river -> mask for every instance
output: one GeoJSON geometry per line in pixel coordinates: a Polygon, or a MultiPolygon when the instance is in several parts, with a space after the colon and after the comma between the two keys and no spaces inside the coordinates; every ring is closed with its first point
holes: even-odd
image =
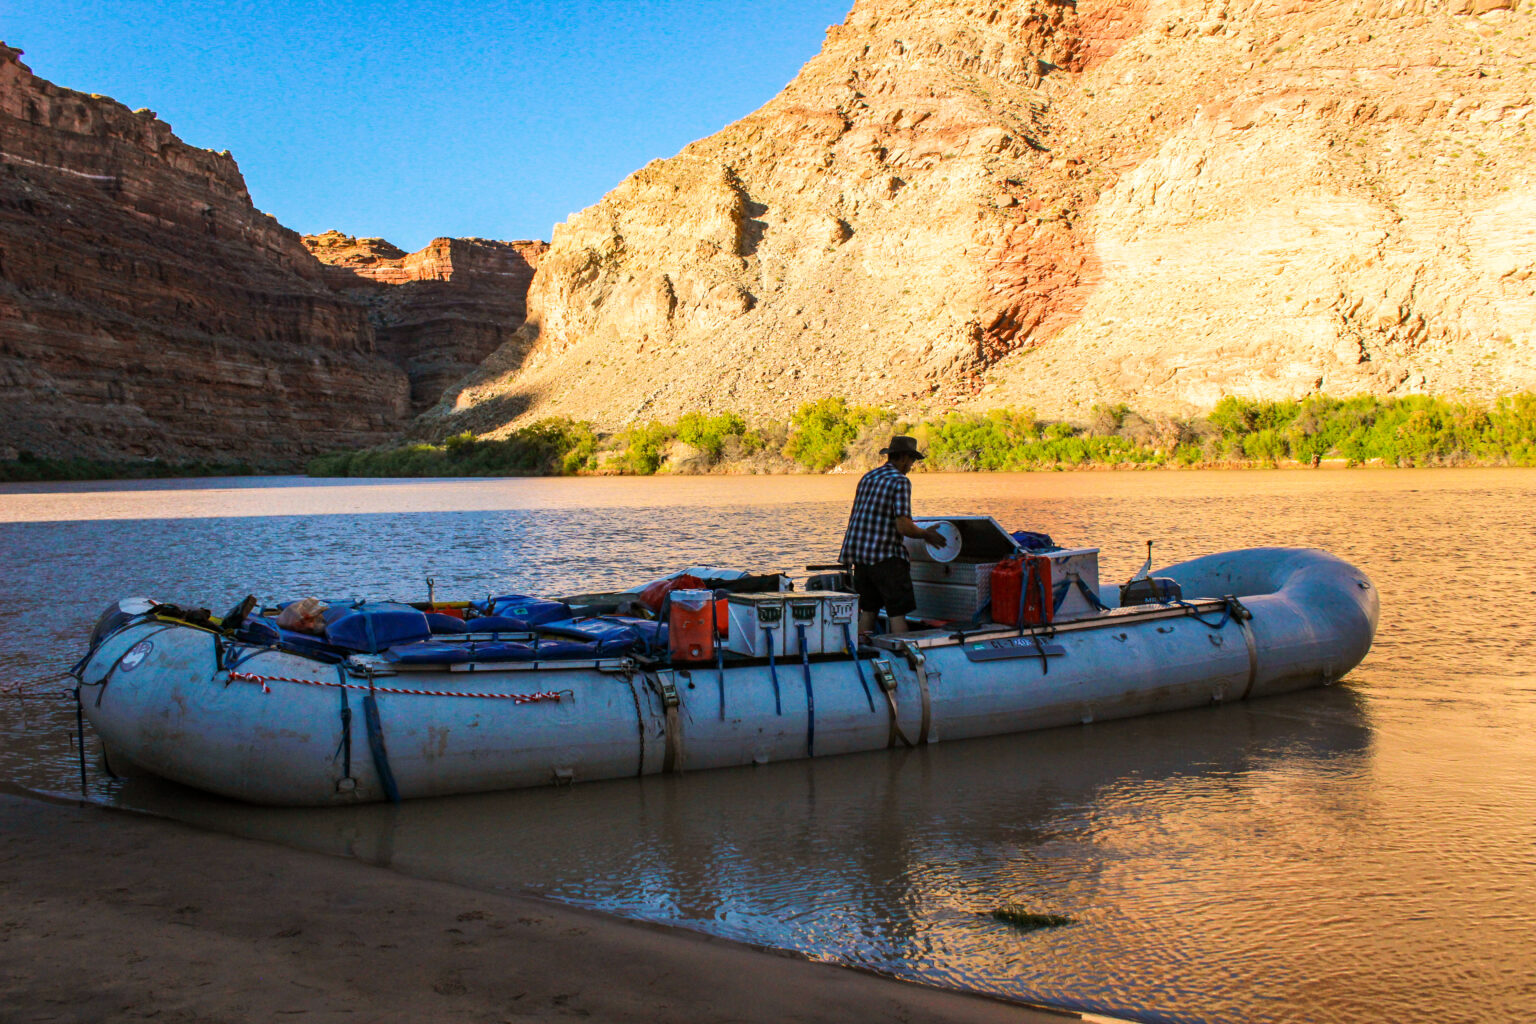
{"type": "MultiPolygon", "coordinates": [[[[917,514],[994,514],[1007,528],[1045,531],[1067,546],[1100,546],[1103,580],[1124,580],[1155,538],[1159,565],[1231,548],[1277,544],[1322,547],[1360,566],[1379,586],[1383,618],[1372,654],[1340,684],[1328,689],[1129,721],[801,763],[331,811],[252,808],[152,780],[89,779],[91,798],[481,889],[520,891],[784,948],[905,978],[1153,1022],[1483,1022],[1536,1016],[1536,471],[1507,470],[1226,471],[913,476],[917,514]],[[987,915],[1006,902],[1073,919],[1066,926],[1024,933],[987,915]]],[[[99,610],[132,593],[223,610],[243,596],[349,595],[420,600],[431,575],[439,596],[570,592],[628,585],[693,563],[794,571],[835,557],[854,478],[801,477],[363,481],[258,478],[0,486],[0,557],[9,591],[0,618],[0,783],[42,792],[78,793],[73,707],[55,676],[78,657],[99,610]]]]}

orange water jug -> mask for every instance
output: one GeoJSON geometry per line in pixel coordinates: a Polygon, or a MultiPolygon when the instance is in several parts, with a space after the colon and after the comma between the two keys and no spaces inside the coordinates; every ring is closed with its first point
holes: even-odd
{"type": "Polygon", "coordinates": [[[1050,624],[1053,620],[1054,607],[1052,598],[1051,563],[1049,557],[1027,554],[1000,562],[992,569],[990,578],[991,598],[991,617],[994,622],[1014,626],[1020,625],[1021,597],[1022,592],[1023,625],[1037,625],[1050,624]]]}
{"type": "Polygon", "coordinates": [[[674,662],[706,662],[714,659],[717,622],[716,600],[710,590],[685,589],[672,591],[670,595],[669,634],[668,640],[671,657],[674,662]]]}

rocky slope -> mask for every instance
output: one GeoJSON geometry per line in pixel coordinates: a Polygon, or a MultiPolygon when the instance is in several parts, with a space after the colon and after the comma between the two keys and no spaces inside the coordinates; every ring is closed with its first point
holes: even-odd
{"type": "Polygon", "coordinates": [[[559,226],[529,295],[528,324],[419,427],[425,433],[494,429],[547,414],[575,414],[610,425],[701,408],[779,415],[811,396],[836,395],[922,411],[961,405],[1031,404],[1043,414],[1073,416],[1098,403],[1127,402],[1141,410],[1197,411],[1227,392],[1271,399],[1314,391],[1491,395],[1536,386],[1536,169],[1532,0],[1016,0],[860,0],[798,77],[758,112],[633,174],[602,201],[559,226]]]}
{"type": "Polygon", "coordinates": [[[478,367],[479,363],[508,340],[524,322],[528,287],[548,242],[526,240],[509,242],[472,238],[437,238],[419,252],[408,254],[380,238],[357,238],[334,231],[302,238],[307,250],[325,265],[324,276],[329,285],[366,310],[381,355],[405,369],[410,379],[412,410],[417,413],[436,402],[445,389],[478,367]]]}

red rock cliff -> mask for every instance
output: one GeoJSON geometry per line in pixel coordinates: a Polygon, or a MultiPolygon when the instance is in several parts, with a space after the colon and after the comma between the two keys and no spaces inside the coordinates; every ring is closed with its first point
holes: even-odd
{"type": "Polygon", "coordinates": [[[113,100],[61,88],[34,76],[13,49],[0,44],[0,398],[0,460],[26,450],[45,456],[234,460],[293,465],[312,452],[376,443],[396,434],[409,415],[407,374],[382,356],[363,308],[334,292],[297,234],[255,209],[232,156],[187,146],[149,110],[133,112],[113,100]]]}
{"type": "Polygon", "coordinates": [[[408,371],[413,409],[418,412],[434,404],[446,388],[478,367],[480,362],[512,337],[525,320],[527,292],[540,258],[549,245],[541,241],[497,241],[474,238],[437,238],[419,252],[408,254],[380,238],[355,238],[335,231],[303,237],[306,248],[324,264],[325,277],[332,287],[366,308],[381,353],[408,371]]]}

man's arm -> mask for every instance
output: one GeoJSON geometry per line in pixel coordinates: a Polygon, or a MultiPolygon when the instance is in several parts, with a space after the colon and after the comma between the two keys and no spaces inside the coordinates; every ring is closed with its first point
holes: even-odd
{"type": "Polygon", "coordinates": [[[916,525],[912,518],[908,516],[896,516],[893,523],[901,535],[916,539],[921,539],[937,547],[942,547],[945,542],[943,537],[936,527],[924,529],[916,525]]]}

